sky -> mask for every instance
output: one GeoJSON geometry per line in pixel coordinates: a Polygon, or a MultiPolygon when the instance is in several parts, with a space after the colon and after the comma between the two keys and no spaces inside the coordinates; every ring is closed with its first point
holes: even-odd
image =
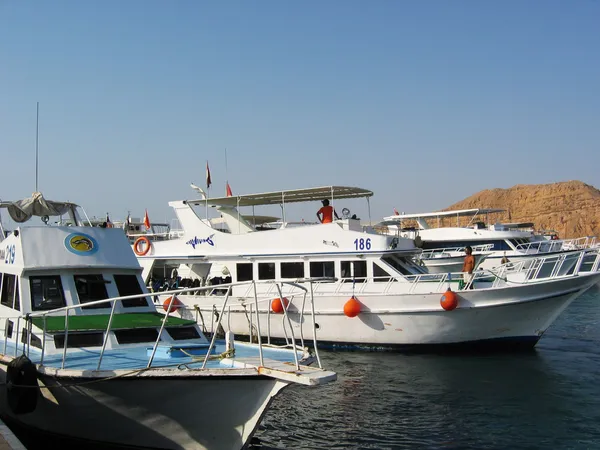
{"type": "MultiPolygon", "coordinates": [[[[24,2],[0,0],[0,199],[13,200],[29,197],[35,190],[36,102],[40,103],[38,188],[48,199],[73,201],[84,206],[89,216],[142,217],[146,208],[152,222],[174,218],[167,201],[196,197],[189,183],[205,187],[206,162],[211,169],[211,197],[224,195],[228,179],[234,194],[334,185],[357,186],[373,190],[370,206],[373,219],[392,214],[394,208],[409,213],[442,209],[482,189],[579,180],[600,188],[600,0],[410,1],[406,0],[250,1],[57,0],[24,2]]],[[[312,219],[320,203],[295,206],[286,215],[312,219]]],[[[336,209],[346,206],[363,218],[367,215],[366,201],[336,202],[336,209]]]]}

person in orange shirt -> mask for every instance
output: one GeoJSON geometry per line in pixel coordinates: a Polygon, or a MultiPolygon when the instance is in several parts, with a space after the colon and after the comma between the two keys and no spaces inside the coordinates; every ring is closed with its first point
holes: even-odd
{"type": "Polygon", "coordinates": [[[474,276],[473,272],[475,267],[475,259],[472,253],[472,249],[469,245],[465,249],[466,257],[465,255],[462,271],[464,274],[465,289],[474,289],[473,284],[473,280],[474,276]]]}
{"type": "Polygon", "coordinates": [[[327,199],[322,200],[323,207],[319,209],[317,213],[316,212],[317,217],[321,223],[332,223],[334,214],[336,219],[340,219],[339,218],[333,207],[329,205],[329,200],[327,199]]]}

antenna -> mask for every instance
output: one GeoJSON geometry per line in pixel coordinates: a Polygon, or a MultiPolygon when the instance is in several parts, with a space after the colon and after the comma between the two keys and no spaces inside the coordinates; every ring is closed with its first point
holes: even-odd
{"type": "Polygon", "coordinates": [[[38,154],[39,132],[39,102],[37,102],[36,124],[36,160],[35,165],[36,163],[35,182],[35,192],[38,192],[38,154]]]}
{"type": "Polygon", "coordinates": [[[226,180],[228,183],[228,172],[227,155],[227,150],[225,147],[225,160],[226,176],[226,180]]]}

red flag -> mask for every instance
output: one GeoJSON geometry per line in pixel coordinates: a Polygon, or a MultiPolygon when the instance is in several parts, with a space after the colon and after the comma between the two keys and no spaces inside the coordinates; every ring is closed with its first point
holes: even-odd
{"type": "Polygon", "coordinates": [[[211,183],[212,184],[210,172],[209,166],[207,160],[206,169],[206,182],[207,188],[210,188],[211,183]]]}
{"type": "Polygon", "coordinates": [[[228,182],[227,181],[226,188],[226,195],[227,197],[231,197],[232,195],[232,191],[228,182]]]}
{"type": "Polygon", "coordinates": [[[151,227],[147,211],[147,208],[145,211],[144,222],[143,220],[144,226],[145,226],[147,231],[149,231],[151,227]]]}
{"type": "Polygon", "coordinates": [[[106,219],[106,227],[109,228],[113,228],[113,225],[111,221],[110,220],[109,215],[107,212],[106,219]]]}
{"type": "Polygon", "coordinates": [[[399,215],[399,213],[395,207],[394,209],[394,213],[395,215],[399,215]]]}

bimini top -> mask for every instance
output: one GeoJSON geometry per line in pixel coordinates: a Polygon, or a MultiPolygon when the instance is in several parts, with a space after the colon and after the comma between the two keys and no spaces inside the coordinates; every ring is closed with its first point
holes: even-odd
{"type": "Polygon", "coordinates": [[[186,202],[196,205],[205,204],[219,206],[232,206],[230,207],[264,205],[283,204],[297,202],[319,201],[325,199],[330,199],[367,198],[373,196],[373,192],[362,188],[339,186],[328,186],[323,187],[278,191],[264,193],[240,195],[228,197],[208,198],[197,200],[189,200],[186,202]]]}
{"type": "Polygon", "coordinates": [[[382,225],[395,224],[400,221],[414,219],[412,220],[432,218],[451,217],[468,217],[482,214],[499,213],[504,212],[504,209],[490,209],[477,208],[473,209],[456,210],[446,211],[442,211],[425,213],[403,214],[388,216],[383,219],[382,225]]]}
{"type": "Polygon", "coordinates": [[[27,221],[34,216],[61,216],[77,208],[78,205],[68,202],[58,202],[46,200],[40,192],[34,192],[32,197],[14,202],[0,202],[0,208],[6,208],[12,220],[18,223],[22,223],[27,221]]]}

